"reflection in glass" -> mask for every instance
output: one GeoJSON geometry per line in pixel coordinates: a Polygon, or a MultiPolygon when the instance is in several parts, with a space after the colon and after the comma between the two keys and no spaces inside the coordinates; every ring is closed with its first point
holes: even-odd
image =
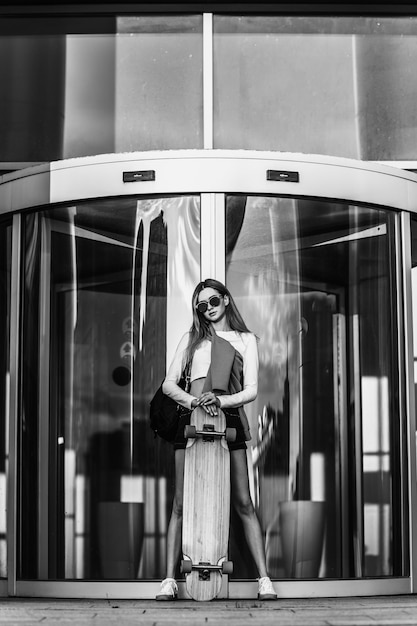
{"type": "Polygon", "coordinates": [[[7,577],[7,544],[6,539],[7,487],[8,442],[9,417],[10,367],[10,310],[11,288],[11,224],[9,220],[0,223],[0,325],[2,336],[0,358],[0,484],[0,578],[7,577]]]}
{"type": "Polygon", "coordinates": [[[414,106],[417,78],[412,68],[417,58],[417,17],[394,17],[244,16],[215,15],[214,20],[214,148],[273,150],[312,153],[376,160],[416,159],[417,115],[414,106]]]}
{"type": "Polygon", "coordinates": [[[38,579],[130,579],[159,578],[164,574],[167,515],[172,501],[172,453],[170,445],[154,438],[148,423],[148,403],[165,375],[169,320],[172,306],[171,294],[176,294],[177,333],[185,332],[189,320],[184,314],[199,276],[200,240],[199,198],[179,197],[105,200],[48,210],[25,217],[25,260],[23,390],[21,436],[21,497],[19,577],[38,579]]]}
{"type": "Polygon", "coordinates": [[[32,19],[26,31],[19,20],[5,19],[0,26],[0,78],[2,86],[2,97],[0,101],[0,162],[35,162],[90,155],[137,150],[202,148],[202,15],[167,16],[128,16],[91,19],[87,18],[32,19]]]}
{"type": "MultiPolygon", "coordinates": [[[[253,436],[250,458],[253,469],[252,491],[266,537],[268,567],[272,576],[279,578],[327,578],[404,575],[407,561],[401,546],[402,528],[406,521],[401,508],[401,461],[397,452],[400,440],[395,300],[394,261],[391,251],[395,217],[387,211],[312,200],[271,197],[228,196],[226,203],[226,247],[227,281],[249,326],[259,337],[260,371],[258,396],[250,413],[253,436]]],[[[243,557],[234,573],[240,578],[247,566],[243,557]]]]}
{"type": "Polygon", "coordinates": [[[202,86],[203,82],[202,51],[202,16],[170,16],[119,17],[117,21],[118,28],[115,43],[115,152],[134,150],[203,148],[202,117],[202,86]]]}
{"type": "Polygon", "coordinates": [[[0,100],[0,161],[23,162],[51,161],[62,158],[62,143],[64,115],[64,90],[65,42],[62,36],[30,37],[18,36],[0,36],[0,79],[2,87],[2,96],[0,100]]]}

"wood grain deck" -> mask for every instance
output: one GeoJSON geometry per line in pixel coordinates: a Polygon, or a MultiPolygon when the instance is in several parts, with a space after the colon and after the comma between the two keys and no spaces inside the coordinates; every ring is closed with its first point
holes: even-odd
{"type": "MultiPolygon", "coordinates": [[[[194,564],[205,563],[218,564],[227,559],[230,516],[230,454],[225,439],[216,439],[212,442],[206,442],[199,438],[188,441],[185,454],[183,523],[183,551],[184,559],[191,559],[194,564]]],[[[220,592],[222,575],[218,572],[211,572],[209,581],[199,580],[199,571],[194,571],[186,576],[186,590],[193,599],[202,601],[213,599],[220,592]]],[[[203,430],[204,424],[214,424],[215,430],[224,431],[226,426],[225,414],[220,410],[218,417],[212,418],[200,407],[192,412],[191,424],[196,426],[197,430],[203,430]]]]}

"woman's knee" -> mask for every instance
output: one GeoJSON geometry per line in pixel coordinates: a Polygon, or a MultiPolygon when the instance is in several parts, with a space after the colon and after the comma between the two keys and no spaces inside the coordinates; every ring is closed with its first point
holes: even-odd
{"type": "Polygon", "coordinates": [[[182,498],[175,497],[173,502],[172,513],[174,515],[179,518],[182,518],[183,512],[183,503],[182,498]]]}

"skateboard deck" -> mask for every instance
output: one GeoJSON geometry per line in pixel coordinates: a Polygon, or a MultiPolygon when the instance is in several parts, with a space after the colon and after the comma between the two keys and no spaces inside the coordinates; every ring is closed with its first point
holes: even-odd
{"type": "Polygon", "coordinates": [[[211,435],[207,430],[212,429],[217,433],[226,433],[226,422],[224,413],[220,409],[218,417],[211,417],[202,408],[196,408],[191,415],[191,425],[192,437],[188,438],[185,452],[183,510],[182,570],[186,575],[186,590],[190,597],[199,601],[211,600],[220,593],[223,573],[231,573],[232,565],[227,561],[230,515],[230,454],[225,436],[211,435]],[[207,431],[207,435],[197,434],[207,431]]]}

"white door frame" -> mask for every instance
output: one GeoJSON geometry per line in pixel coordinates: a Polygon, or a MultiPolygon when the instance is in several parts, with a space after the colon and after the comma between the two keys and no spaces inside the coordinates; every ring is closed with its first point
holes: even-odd
{"type": "MultiPolygon", "coordinates": [[[[283,580],[276,583],[279,595],[284,597],[339,596],[413,593],[417,592],[417,535],[411,531],[417,527],[417,519],[414,382],[412,344],[410,212],[417,212],[417,175],[386,165],[325,156],[269,152],[208,150],[182,150],[178,151],[114,154],[72,159],[33,167],[0,177],[0,213],[16,213],[14,224],[12,274],[19,279],[20,239],[17,234],[20,227],[19,214],[30,208],[45,207],[53,204],[127,195],[184,194],[201,194],[202,214],[202,278],[211,275],[221,280],[225,279],[224,242],[216,234],[224,231],[224,193],[301,196],[347,201],[354,203],[381,206],[401,211],[401,251],[402,268],[400,277],[403,288],[405,347],[406,406],[410,517],[410,577],[401,578],[342,580],[283,580]]],[[[12,544],[8,552],[8,584],[0,587],[0,593],[23,596],[70,597],[153,598],[158,589],[158,582],[31,581],[16,581],[17,495],[17,469],[16,465],[18,404],[18,327],[13,314],[11,333],[9,448],[10,459],[8,479],[8,536],[12,544]]],[[[229,592],[234,598],[256,597],[256,581],[230,582],[229,592]]],[[[12,313],[19,311],[19,289],[12,288],[12,313]]],[[[179,593],[184,596],[183,585],[179,593]]]]}

